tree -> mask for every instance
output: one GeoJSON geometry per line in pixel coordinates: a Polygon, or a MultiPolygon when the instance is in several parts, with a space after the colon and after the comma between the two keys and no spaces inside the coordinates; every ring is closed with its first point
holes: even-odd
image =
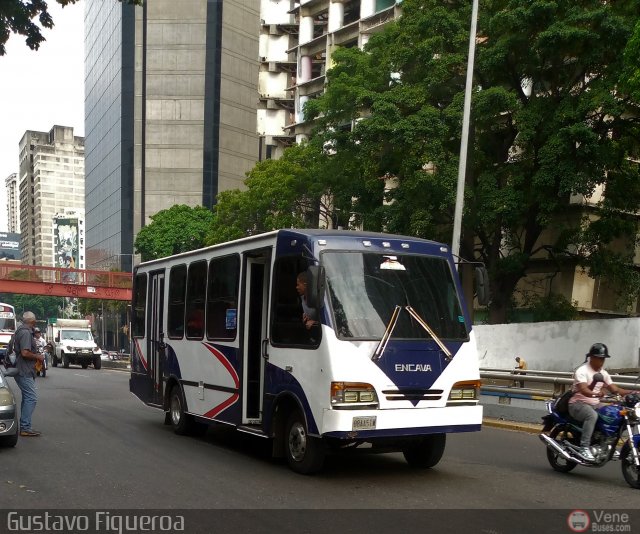
{"type": "Polygon", "coordinates": [[[208,209],[202,206],[190,207],[186,205],[175,205],[170,208],[160,211],[151,217],[152,222],[140,230],[134,244],[135,252],[141,254],[142,262],[200,248],[205,245],[205,238],[213,221],[213,213],[208,209]]]}
{"type": "Polygon", "coordinates": [[[319,137],[316,141],[287,148],[280,159],[260,161],[249,173],[245,182],[246,190],[234,190],[222,192],[218,195],[213,224],[206,240],[209,245],[281,228],[302,228],[317,227],[321,212],[330,219],[333,226],[348,223],[352,188],[350,184],[357,182],[344,179],[355,167],[346,159],[344,151],[339,157],[329,156],[319,137]],[[350,202],[342,202],[346,197],[350,202]]]}
{"type": "MultiPolygon", "coordinates": [[[[538,260],[552,259],[560,264],[585,267],[591,276],[604,276],[629,297],[640,293],[640,280],[632,262],[640,201],[640,172],[630,157],[637,153],[639,136],[638,100],[616,89],[624,68],[623,53],[640,18],[640,1],[605,2],[598,0],[483,0],[479,18],[472,110],[471,152],[468,164],[461,255],[484,261],[490,271],[493,300],[490,309],[490,322],[503,322],[517,283],[538,260]],[[606,194],[601,200],[570,202],[573,197],[587,199],[604,190],[606,194]]],[[[471,1],[404,0],[402,17],[371,38],[365,50],[339,49],[331,56],[335,65],[328,73],[327,93],[306,105],[307,118],[316,118],[326,140],[333,139],[338,153],[342,150],[358,154],[363,186],[370,194],[360,198],[358,211],[370,210],[376,202],[380,222],[377,229],[450,241],[454,209],[471,1]],[[380,177],[394,177],[398,187],[385,192],[380,177]],[[347,134],[333,135],[352,122],[356,126],[347,134]]]]}
{"type": "MultiPolygon", "coordinates": [[[[47,0],[3,0],[0,4],[0,56],[5,55],[6,51],[5,45],[13,32],[25,36],[27,46],[33,50],[38,50],[41,43],[45,40],[40,27],[50,29],[54,27],[54,21],[49,13],[47,0]]],[[[79,0],[54,0],[64,7],[70,4],[75,4],[79,0]]],[[[132,4],[142,5],[142,0],[117,0],[132,4]]]]}
{"type": "Polygon", "coordinates": [[[640,67],[638,64],[638,58],[640,58],[640,21],[637,21],[633,34],[628,42],[624,52],[624,67],[621,78],[621,88],[631,94],[636,102],[640,101],[640,67]]]}
{"type": "Polygon", "coordinates": [[[52,317],[57,317],[60,309],[64,302],[63,297],[55,297],[36,295],[12,294],[0,294],[0,301],[8,303],[14,306],[18,320],[21,320],[22,313],[26,311],[32,311],[39,320],[45,320],[52,317]]]}

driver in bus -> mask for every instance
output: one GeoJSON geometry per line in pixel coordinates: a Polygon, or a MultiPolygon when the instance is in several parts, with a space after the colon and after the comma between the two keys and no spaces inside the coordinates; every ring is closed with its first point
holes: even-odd
{"type": "Polygon", "coordinates": [[[309,330],[318,325],[318,314],[316,309],[309,306],[306,301],[306,293],[308,282],[308,271],[303,271],[297,275],[296,284],[296,290],[300,298],[300,302],[302,307],[302,321],[306,329],[309,330]]]}

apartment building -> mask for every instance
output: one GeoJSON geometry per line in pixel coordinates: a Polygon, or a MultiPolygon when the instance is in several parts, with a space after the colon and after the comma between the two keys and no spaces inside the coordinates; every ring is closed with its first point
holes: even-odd
{"type": "Polygon", "coordinates": [[[304,104],[324,92],[326,70],[330,68],[332,52],[338,47],[363,47],[372,35],[400,15],[401,0],[261,0],[260,59],[258,121],[258,133],[260,137],[260,159],[279,158],[286,146],[307,139],[312,127],[304,121],[304,104]]]}
{"type": "Polygon", "coordinates": [[[5,179],[7,219],[7,224],[8,232],[15,233],[20,233],[19,203],[19,194],[18,173],[12,173],[5,179]]]}
{"type": "Polygon", "coordinates": [[[54,256],[53,237],[54,218],[56,214],[72,210],[76,212],[84,213],[85,194],[84,165],[84,137],[76,136],[72,127],[55,125],[49,132],[26,131],[19,143],[19,210],[21,241],[20,247],[22,263],[32,265],[57,266],[54,256]]]}

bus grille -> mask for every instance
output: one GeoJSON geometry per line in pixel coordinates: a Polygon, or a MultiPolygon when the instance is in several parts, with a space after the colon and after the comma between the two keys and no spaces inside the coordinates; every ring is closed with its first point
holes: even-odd
{"type": "Polygon", "coordinates": [[[443,390],[429,389],[404,389],[400,390],[383,390],[382,394],[386,395],[386,400],[393,401],[420,401],[424,400],[435,401],[441,398],[443,390]]]}

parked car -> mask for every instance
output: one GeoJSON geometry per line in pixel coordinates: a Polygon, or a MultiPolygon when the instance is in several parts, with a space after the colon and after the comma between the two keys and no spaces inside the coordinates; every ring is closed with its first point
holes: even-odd
{"type": "Polygon", "coordinates": [[[18,420],[18,411],[16,405],[15,398],[6,378],[0,369],[0,446],[7,447],[14,447],[17,443],[19,434],[18,429],[19,425],[18,420]]]}

